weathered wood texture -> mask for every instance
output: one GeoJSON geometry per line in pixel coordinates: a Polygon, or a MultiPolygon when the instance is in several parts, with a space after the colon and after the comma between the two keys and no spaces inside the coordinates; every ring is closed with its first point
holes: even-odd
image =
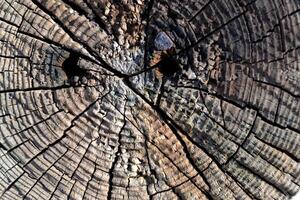
{"type": "Polygon", "coordinates": [[[249,199],[276,200],[289,199],[298,192],[300,181],[300,0],[92,0],[0,0],[0,199],[8,200],[29,199],[181,199],[249,199]]]}

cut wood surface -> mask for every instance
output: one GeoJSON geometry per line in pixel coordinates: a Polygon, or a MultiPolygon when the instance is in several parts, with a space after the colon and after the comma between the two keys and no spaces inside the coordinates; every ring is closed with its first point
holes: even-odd
{"type": "Polygon", "coordinates": [[[300,0],[0,0],[0,200],[93,199],[97,200],[126,199],[173,200],[177,199],[210,200],[248,200],[252,199],[271,200],[290,199],[299,191],[300,182],[300,0]]]}

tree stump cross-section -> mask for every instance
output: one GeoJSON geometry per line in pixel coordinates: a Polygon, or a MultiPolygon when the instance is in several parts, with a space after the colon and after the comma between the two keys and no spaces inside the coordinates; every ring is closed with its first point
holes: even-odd
{"type": "Polygon", "coordinates": [[[97,200],[126,199],[172,200],[177,199],[212,200],[222,199],[226,200],[243,199],[280,200],[289,199],[299,191],[300,182],[300,0],[0,0],[0,200],[93,199],[97,200]]]}

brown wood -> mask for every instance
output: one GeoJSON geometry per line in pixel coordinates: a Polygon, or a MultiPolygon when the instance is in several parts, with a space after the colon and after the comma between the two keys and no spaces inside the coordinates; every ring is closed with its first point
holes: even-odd
{"type": "Polygon", "coordinates": [[[92,0],[0,0],[0,199],[8,200],[29,199],[154,199],[204,199],[244,199],[278,200],[289,199],[297,193],[300,183],[300,0],[92,0]]]}

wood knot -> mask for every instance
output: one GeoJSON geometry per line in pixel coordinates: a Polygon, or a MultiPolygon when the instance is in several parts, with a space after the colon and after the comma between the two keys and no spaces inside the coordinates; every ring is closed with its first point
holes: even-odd
{"type": "Polygon", "coordinates": [[[80,78],[86,76],[88,74],[87,70],[80,68],[79,64],[79,59],[80,57],[78,53],[74,52],[70,53],[68,58],[62,63],[62,69],[63,69],[65,73],[68,78],[68,80],[70,80],[75,77],[79,77],[80,78]]]}
{"type": "Polygon", "coordinates": [[[174,74],[181,69],[178,62],[174,57],[170,56],[167,54],[162,54],[161,57],[161,59],[157,64],[159,72],[165,76],[170,76],[174,74]]]}

